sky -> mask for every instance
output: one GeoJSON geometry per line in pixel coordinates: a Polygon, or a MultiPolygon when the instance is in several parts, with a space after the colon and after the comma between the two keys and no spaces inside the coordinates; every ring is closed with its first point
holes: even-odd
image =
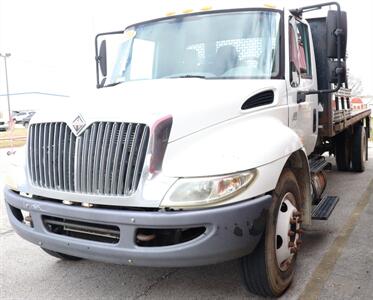
{"type": "MultiPolygon", "coordinates": [[[[179,11],[189,8],[200,8],[207,4],[213,5],[217,1],[187,0],[151,0],[122,1],[112,0],[99,1],[55,0],[0,0],[0,53],[10,52],[12,56],[7,60],[10,93],[37,92],[67,95],[72,95],[77,92],[81,93],[86,89],[95,90],[94,36],[99,32],[112,31],[124,29],[127,25],[150,18],[164,16],[167,12],[175,10],[179,11]]],[[[373,1],[362,1],[340,0],[341,7],[348,12],[348,51],[349,55],[348,66],[352,74],[362,80],[365,94],[373,95],[373,79],[371,74],[373,69],[373,34],[369,31],[373,30],[373,1]]],[[[308,1],[284,0],[282,1],[264,1],[260,3],[272,3],[292,8],[323,1],[308,1]]],[[[6,93],[5,85],[4,62],[0,58],[0,95],[6,93]]],[[[0,109],[4,104],[4,97],[0,97],[0,109]]],[[[252,1],[244,1],[250,6],[252,1]]]]}

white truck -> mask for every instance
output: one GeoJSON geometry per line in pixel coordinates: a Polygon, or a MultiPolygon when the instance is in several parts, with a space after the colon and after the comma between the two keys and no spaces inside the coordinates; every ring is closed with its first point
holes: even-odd
{"type": "Polygon", "coordinates": [[[351,111],[346,69],[347,20],[338,3],[326,3],[290,10],[269,6],[237,7],[229,0],[229,7],[205,7],[197,11],[188,10],[132,25],[121,31],[99,34],[96,38],[97,92],[90,100],[61,110],[54,108],[47,114],[35,114],[28,130],[28,142],[24,151],[17,152],[9,172],[4,195],[10,222],[19,235],[40,247],[48,253],[62,259],[89,259],[107,262],[140,266],[172,267],[205,265],[240,258],[243,281],[250,292],[265,296],[278,296],[284,293],[292,280],[297,256],[301,244],[302,224],[311,225],[313,219],[328,219],[339,198],[325,195],[326,174],[323,170],[332,166],[324,154],[335,155],[338,170],[362,172],[366,158],[370,110],[351,111]],[[307,19],[307,12],[327,7],[337,8],[328,12],[327,17],[307,19]],[[114,39],[119,47],[108,47],[114,39]]]}
{"type": "Polygon", "coordinates": [[[6,131],[8,128],[8,118],[6,118],[7,114],[5,112],[1,111],[0,112],[0,131],[6,131]]]}

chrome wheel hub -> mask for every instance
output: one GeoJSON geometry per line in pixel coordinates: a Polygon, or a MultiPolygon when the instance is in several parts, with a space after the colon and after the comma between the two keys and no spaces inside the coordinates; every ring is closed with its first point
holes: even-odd
{"type": "Polygon", "coordinates": [[[276,228],[275,242],[276,254],[277,262],[279,267],[282,271],[286,271],[294,258],[295,255],[299,249],[301,242],[300,236],[302,232],[300,228],[301,221],[301,213],[297,209],[293,203],[295,203],[295,198],[293,194],[289,192],[290,193],[285,194],[281,202],[278,214],[276,228]]]}

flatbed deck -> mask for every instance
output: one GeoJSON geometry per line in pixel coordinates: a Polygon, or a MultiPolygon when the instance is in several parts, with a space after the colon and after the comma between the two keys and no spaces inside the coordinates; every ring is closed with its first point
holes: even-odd
{"type": "Polygon", "coordinates": [[[369,121],[369,117],[371,114],[371,109],[365,109],[361,110],[351,110],[349,114],[347,116],[347,114],[339,120],[334,122],[333,127],[333,132],[336,134],[340,132],[346,128],[354,124],[367,118],[368,118],[369,121]]]}
{"type": "MultiPolygon", "coordinates": [[[[320,114],[319,125],[320,123],[319,133],[322,138],[329,138],[333,137],[347,128],[350,127],[359,122],[365,122],[366,127],[370,128],[370,120],[371,110],[370,108],[360,109],[352,109],[351,102],[351,90],[347,88],[340,88],[340,90],[334,94],[324,95],[320,99],[323,105],[323,110],[320,114]]],[[[368,132],[369,135],[369,129],[368,132]]]]}

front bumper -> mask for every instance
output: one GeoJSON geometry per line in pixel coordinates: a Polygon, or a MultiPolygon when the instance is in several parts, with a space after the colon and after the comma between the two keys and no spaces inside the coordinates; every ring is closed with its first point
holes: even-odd
{"type": "Polygon", "coordinates": [[[272,201],[271,196],[267,195],[251,200],[216,208],[191,211],[161,212],[135,211],[95,208],[86,208],[74,206],[68,206],[58,203],[45,200],[36,200],[27,198],[5,188],[5,201],[10,222],[17,233],[25,239],[44,248],[74,256],[111,263],[139,265],[139,266],[170,267],[207,265],[238,258],[248,254],[255,248],[260,239],[265,227],[266,212],[272,201]],[[119,243],[111,244],[55,234],[47,230],[43,222],[44,216],[63,218],[85,222],[91,222],[116,226],[120,229],[119,243]],[[207,229],[203,234],[187,242],[169,246],[147,247],[138,246],[135,242],[135,235],[138,228],[173,228],[190,227],[203,226],[207,229]],[[14,212],[20,209],[30,213],[33,223],[33,228],[18,220],[14,212]]]}

